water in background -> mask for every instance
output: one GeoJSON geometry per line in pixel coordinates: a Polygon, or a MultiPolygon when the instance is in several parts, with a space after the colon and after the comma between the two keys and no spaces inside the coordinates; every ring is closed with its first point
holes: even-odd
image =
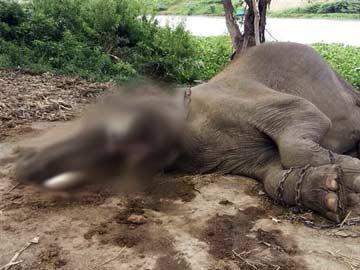
{"type": "MultiPolygon", "coordinates": [[[[272,41],[276,40],[281,41],[291,41],[300,43],[309,44],[320,42],[329,43],[341,43],[349,45],[360,46],[360,20],[339,20],[317,19],[268,18],[267,23],[267,40],[272,41]]],[[[215,36],[227,34],[227,31],[224,17],[196,16],[156,16],[160,24],[164,26],[168,24],[174,26],[182,22],[184,23],[187,30],[197,36],[215,36]]]]}

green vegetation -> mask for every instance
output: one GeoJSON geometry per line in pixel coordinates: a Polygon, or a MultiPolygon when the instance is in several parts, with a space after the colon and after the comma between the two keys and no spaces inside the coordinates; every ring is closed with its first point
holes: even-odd
{"type": "MultiPolygon", "coordinates": [[[[188,83],[197,80],[208,80],[221,70],[228,61],[232,51],[229,37],[217,37],[201,38],[192,36],[181,26],[174,29],[159,27],[153,19],[142,16],[144,8],[148,9],[143,0],[138,2],[133,0],[54,0],[33,0],[25,4],[4,0],[0,0],[0,67],[10,68],[19,67],[41,72],[49,71],[55,73],[82,77],[87,79],[105,81],[125,81],[141,75],[149,76],[176,83],[188,83]]],[[[360,89],[360,72],[355,70],[360,66],[360,48],[338,45],[315,44],[314,48],[329,61],[334,68],[350,82],[360,89]]]]}
{"type": "Polygon", "coordinates": [[[159,27],[154,19],[143,16],[144,10],[149,11],[149,7],[144,0],[37,0],[22,2],[0,0],[0,67],[21,67],[41,72],[46,71],[61,74],[80,76],[86,79],[124,81],[143,74],[169,81],[180,83],[190,82],[197,79],[204,80],[208,79],[221,69],[231,53],[230,45],[218,38],[201,39],[191,36],[181,25],[174,29],[159,27]]]}
{"type": "Polygon", "coordinates": [[[306,13],[300,12],[299,13],[297,9],[291,9],[283,11],[271,12],[269,13],[269,17],[282,18],[314,18],[344,20],[351,20],[349,19],[356,20],[360,20],[360,14],[356,14],[336,13],[328,13],[324,14],[312,13],[306,13]]]}
{"type": "Polygon", "coordinates": [[[276,12],[271,12],[269,16],[278,17],[291,17],[298,18],[296,17],[307,18],[319,18],[342,19],[360,19],[360,2],[357,0],[335,0],[337,1],[323,2],[317,2],[301,8],[294,8],[276,12]]]}
{"type": "Polygon", "coordinates": [[[314,44],[313,46],[342,76],[360,90],[360,47],[345,46],[338,44],[314,44]]]}
{"type": "Polygon", "coordinates": [[[230,57],[232,53],[232,47],[230,38],[227,36],[219,36],[215,37],[199,37],[195,38],[196,46],[195,44],[197,53],[194,59],[197,63],[196,65],[198,69],[198,80],[209,80],[222,70],[225,65],[230,61],[230,57]]]}
{"type": "MultiPolygon", "coordinates": [[[[160,14],[183,15],[208,15],[217,16],[224,15],[224,11],[221,0],[155,0],[154,3],[155,11],[160,14]]],[[[239,8],[240,4],[239,5],[240,1],[234,1],[235,8],[239,8]]]]}
{"type": "MultiPolygon", "coordinates": [[[[311,18],[347,19],[360,19],[360,2],[357,0],[338,0],[327,2],[322,1],[324,0],[319,0],[314,3],[302,8],[294,8],[281,11],[270,11],[268,16],[275,17],[311,18]]],[[[154,0],[153,3],[155,11],[159,14],[184,15],[204,15],[223,16],[224,12],[221,0],[154,0]]],[[[236,10],[240,10],[240,1],[233,1],[236,10]]]]}

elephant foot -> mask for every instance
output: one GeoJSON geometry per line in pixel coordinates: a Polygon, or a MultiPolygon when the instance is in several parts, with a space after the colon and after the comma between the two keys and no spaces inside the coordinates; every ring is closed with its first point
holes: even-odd
{"type": "Polygon", "coordinates": [[[308,171],[305,175],[300,192],[301,196],[300,204],[307,208],[316,211],[329,219],[338,223],[342,221],[346,214],[346,199],[343,173],[339,165],[325,165],[318,167],[309,167],[308,171]]]}
{"type": "Polygon", "coordinates": [[[340,165],[342,169],[344,178],[344,186],[346,187],[347,197],[348,198],[347,202],[349,206],[352,206],[360,204],[360,161],[359,159],[346,156],[342,156],[335,162],[340,165]]]}
{"type": "MultiPolygon", "coordinates": [[[[346,214],[346,197],[344,192],[345,188],[343,181],[343,174],[339,165],[325,165],[324,166],[314,167],[307,166],[302,168],[292,168],[286,171],[282,171],[280,175],[280,182],[277,178],[277,185],[275,190],[275,196],[273,196],[277,201],[290,206],[292,205],[296,205],[304,209],[310,209],[335,222],[338,223],[342,221],[346,214]]],[[[265,189],[270,186],[265,183],[265,189]]],[[[274,177],[270,180],[276,181],[274,177]]]]}

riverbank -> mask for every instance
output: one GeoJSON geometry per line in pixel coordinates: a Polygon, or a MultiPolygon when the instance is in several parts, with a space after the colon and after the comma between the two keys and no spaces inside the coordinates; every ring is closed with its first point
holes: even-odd
{"type": "MultiPolygon", "coordinates": [[[[360,20],[360,12],[354,13],[354,10],[351,10],[347,13],[345,12],[346,8],[344,7],[336,9],[338,5],[331,6],[326,9],[326,7],[321,9],[318,7],[322,7],[330,4],[326,3],[322,5],[321,3],[309,4],[303,0],[293,0],[289,1],[285,0],[273,0],[269,9],[268,16],[274,18],[322,18],[338,20],[360,20]]],[[[186,1],[160,0],[155,6],[158,15],[163,15],[196,16],[224,16],[224,10],[221,1],[205,1],[201,0],[193,1],[186,1]]],[[[234,1],[234,6],[235,10],[240,11],[241,9],[240,5],[234,1]]]]}
{"type": "Polygon", "coordinates": [[[270,12],[269,13],[268,17],[275,18],[298,18],[309,19],[307,18],[316,19],[322,19],[341,20],[360,20],[360,14],[356,14],[336,13],[329,13],[323,14],[313,13],[309,13],[293,12],[290,10],[284,10],[286,11],[270,12]]]}
{"type": "MultiPolygon", "coordinates": [[[[335,20],[337,21],[326,19],[302,19],[296,18],[292,19],[284,18],[268,18],[267,25],[266,39],[269,41],[289,41],[307,44],[320,43],[340,43],[355,46],[360,46],[360,20],[335,20]]],[[[196,36],[218,36],[227,34],[227,29],[224,17],[192,16],[157,16],[156,18],[162,26],[168,25],[173,26],[183,23],[185,29],[189,31],[196,36]]]]}
{"type": "MultiPolygon", "coordinates": [[[[356,87],[360,90],[360,72],[356,69],[360,67],[360,21],[336,21],[317,19],[277,19],[269,18],[268,20],[266,37],[267,41],[288,41],[312,45],[337,71],[356,87]]],[[[208,59],[208,63],[220,57],[227,62],[226,53],[231,49],[226,27],[225,19],[220,17],[192,16],[158,16],[159,25],[169,25],[173,27],[183,22],[184,27],[194,35],[202,37],[204,46],[204,55],[206,55],[207,50],[211,49],[212,53],[212,57],[208,59]],[[217,48],[221,45],[225,48],[223,44],[227,44],[228,48],[224,55],[223,50],[217,48]],[[208,37],[217,37],[213,40],[209,40],[208,37]]]]}

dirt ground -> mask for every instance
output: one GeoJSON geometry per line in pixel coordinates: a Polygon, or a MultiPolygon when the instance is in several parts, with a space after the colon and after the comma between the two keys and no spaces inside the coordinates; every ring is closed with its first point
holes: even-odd
{"type": "Polygon", "coordinates": [[[109,188],[90,187],[75,195],[50,193],[31,186],[17,185],[11,177],[17,152],[43,141],[45,131],[64,129],[68,125],[62,117],[65,112],[68,120],[73,118],[84,105],[94,101],[93,97],[110,89],[109,85],[95,84],[46,74],[42,76],[20,73],[15,76],[13,72],[1,71],[0,76],[0,107],[2,116],[0,150],[0,270],[25,245],[36,237],[38,241],[25,249],[15,261],[21,262],[9,268],[13,270],[28,269],[60,269],[64,270],[79,269],[179,270],[292,269],[360,269],[360,238],[359,213],[355,209],[342,227],[336,226],[312,213],[298,213],[273,204],[267,197],[255,180],[237,176],[201,175],[186,176],[180,175],[159,176],[142,191],[125,193],[118,188],[109,188]],[[41,112],[42,117],[37,116],[44,100],[55,100],[57,104],[71,104],[66,110],[60,106],[49,107],[41,112]],[[21,118],[15,113],[20,106],[27,117],[21,118]],[[91,97],[81,95],[88,91],[92,93],[91,97]],[[62,84],[69,80],[72,84],[62,84]],[[32,102],[36,107],[28,106],[32,102]],[[46,99],[41,94],[46,92],[46,99]]]}
{"type": "Polygon", "coordinates": [[[28,131],[29,127],[27,124],[40,121],[66,121],[74,118],[77,113],[81,112],[85,105],[92,102],[102,93],[106,91],[110,91],[111,84],[91,83],[80,79],[57,76],[47,73],[40,75],[32,74],[31,72],[20,70],[16,71],[0,70],[0,141],[12,135],[28,131]]]}

